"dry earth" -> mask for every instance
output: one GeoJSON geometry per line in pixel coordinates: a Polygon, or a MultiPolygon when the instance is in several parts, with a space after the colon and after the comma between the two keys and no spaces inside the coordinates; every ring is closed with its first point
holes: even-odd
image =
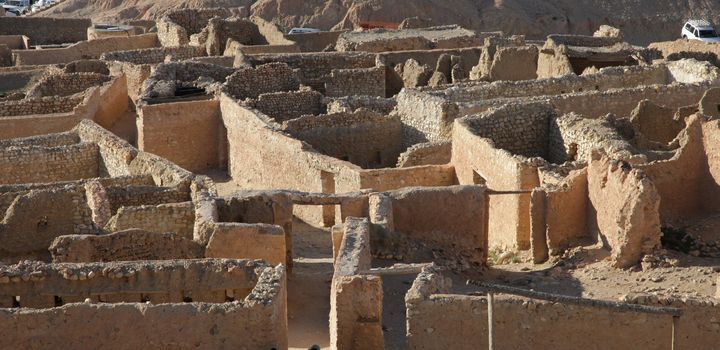
{"type": "Polygon", "coordinates": [[[640,44],[677,38],[683,21],[689,18],[705,18],[718,22],[720,11],[717,1],[701,0],[676,1],[672,0],[430,0],[205,0],[67,0],[61,4],[39,15],[46,16],[73,17],[90,17],[97,21],[113,22],[135,18],[154,19],[171,9],[180,8],[223,6],[233,7],[242,6],[251,6],[251,13],[272,21],[285,28],[304,26],[328,29],[352,28],[364,21],[401,22],[404,18],[417,16],[431,19],[433,24],[459,24],[470,29],[485,31],[498,30],[513,34],[524,34],[533,39],[540,39],[551,33],[569,33],[590,34],[602,24],[609,24],[621,29],[631,43],[640,44]]]}

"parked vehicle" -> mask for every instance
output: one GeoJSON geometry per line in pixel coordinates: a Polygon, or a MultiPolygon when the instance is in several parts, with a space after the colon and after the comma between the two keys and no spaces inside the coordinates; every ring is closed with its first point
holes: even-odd
{"type": "Polygon", "coordinates": [[[2,7],[4,8],[5,12],[5,17],[14,17],[21,16],[21,14],[19,10],[15,8],[9,8],[3,5],[2,7]]]}
{"type": "Polygon", "coordinates": [[[29,13],[31,5],[30,0],[8,0],[2,5],[6,12],[11,12],[17,15],[23,15],[29,13]]]}
{"type": "Polygon", "coordinates": [[[710,43],[720,43],[720,38],[711,23],[706,20],[688,20],[683,27],[681,34],[682,38],[686,39],[697,40],[710,43]]]}
{"type": "Polygon", "coordinates": [[[311,33],[319,32],[321,31],[320,29],[310,28],[292,28],[288,33],[288,34],[292,34],[311,33]]]}

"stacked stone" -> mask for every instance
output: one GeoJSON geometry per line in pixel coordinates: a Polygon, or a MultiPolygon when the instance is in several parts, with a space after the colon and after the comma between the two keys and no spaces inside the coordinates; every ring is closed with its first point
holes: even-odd
{"type": "Polygon", "coordinates": [[[303,115],[316,115],[324,112],[324,107],[322,103],[322,95],[315,91],[291,91],[289,92],[278,92],[261,94],[256,100],[249,99],[244,102],[252,108],[256,109],[280,122],[297,118],[303,115]]]}
{"type": "Polygon", "coordinates": [[[386,93],[385,90],[385,67],[349,69],[333,69],[330,75],[330,78],[325,85],[325,96],[335,97],[357,95],[384,97],[386,93]]]}
{"type": "Polygon", "coordinates": [[[256,98],[262,94],[273,92],[294,91],[299,89],[300,83],[296,75],[288,65],[283,63],[272,63],[260,65],[256,68],[247,68],[238,70],[227,78],[226,87],[226,91],[232,96],[237,99],[256,98]]]}

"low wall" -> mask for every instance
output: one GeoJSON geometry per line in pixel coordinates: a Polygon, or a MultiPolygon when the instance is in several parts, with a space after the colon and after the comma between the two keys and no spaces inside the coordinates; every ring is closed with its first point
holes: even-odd
{"type": "Polygon", "coordinates": [[[227,223],[220,222],[214,224],[214,229],[206,248],[206,257],[211,258],[227,258],[260,259],[272,264],[285,264],[287,260],[286,237],[283,228],[277,225],[261,224],[227,223]]]}
{"type": "Polygon", "coordinates": [[[287,333],[285,272],[282,266],[273,268],[253,261],[233,260],[186,260],[130,263],[61,264],[11,267],[1,269],[2,276],[11,280],[0,288],[3,301],[19,295],[19,304],[47,308],[36,310],[27,308],[13,309],[0,309],[0,336],[11,344],[28,349],[47,349],[56,347],[121,349],[152,346],[162,348],[176,347],[180,344],[193,344],[200,347],[215,348],[222,347],[264,349],[287,349],[287,333]],[[54,308],[55,301],[68,302],[83,301],[86,297],[114,302],[127,301],[131,302],[116,304],[73,303],[54,308]],[[26,282],[19,278],[33,272],[40,272],[26,282]],[[130,286],[126,279],[132,279],[135,283],[130,286]],[[183,299],[196,302],[182,304],[183,299]],[[227,298],[236,299],[231,303],[226,303],[227,298]],[[78,330],[82,330],[83,336],[78,338],[78,330]],[[108,341],[120,337],[123,341],[108,341]],[[43,282],[36,281],[42,275],[43,282]],[[157,305],[148,304],[145,299],[157,305]]]}
{"type": "Polygon", "coordinates": [[[151,232],[135,229],[130,229],[122,231],[103,235],[71,235],[59,236],[54,240],[49,248],[54,263],[104,262],[122,261],[155,260],[188,259],[204,258],[203,247],[190,239],[183,238],[173,233],[161,233],[151,232]]]}
{"type": "Polygon", "coordinates": [[[155,47],[159,45],[156,33],[146,34],[128,37],[113,37],[105,38],[89,41],[82,41],[64,48],[33,50],[13,50],[12,52],[15,65],[36,65],[66,63],[82,59],[98,58],[104,53],[114,51],[131,50],[155,47]]]}
{"type": "Polygon", "coordinates": [[[110,231],[119,231],[127,229],[136,228],[152,232],[160,233],[171,232],[182,238],[192,239],[195,215],[192,202],[185,202],[181,203],[162,204],[155,206],[147,205],[134,207],[128,206],[122,207],[118,209],[116,214],[110,219],[105,228],[110,231]]]}
{"type": "MultiPolygon", "coordinates": [[[[43,114],[45,110],[26,115],[14,115],[7,117],[0,117],[0,139],[6,139],[46,134],[67,131],[73,128],[83,119],[89,119],[93,120],[102,126],[109,129],[124,114],[128,107],[126,82],[124,76],[120,76],[101,86],[91,88],[85,92],[84,98],[81,94],[81,100],[69,112],[61,113],[43,114]]],[[[48,97],[41,100],[57,98],[55,97],[48,97]]],[[[68,97],[60,97],[66,100],[68,97]]],[[[77,97],[69,97],[73,99],[77,97]]]]}
{"type": "Polygon", "coordinates": [[[301,52],[320,52],[329,47],[334,47],[335,44],[339,36],[346,31],[344,29],[339,31],[328,31],[309,33],[286,34],[285,38],[294,42],[299,46],[301,52]]]}
{"type": "MultiPolygon", "coordinates": [[[[541,301],[509,296],[496,296],[493,306],[493,337],[495,347],[503,349],[624,349],[631,343],[633,349],[661,349],[670,347],[672,339],[672,317],[619,310],[541,301]]],[[[488,343],[488,321],[486,297],[456,294],[451,294],[450,284],[435,273],[422,272],[406,296],[408,345],[410,349],[436,349],[440,348],[467,349],[486,348],[488,343]]],[[[696,345],[687,348],[706,348],[715,346],[713,341],[706,342],[704,336],[697,336],[690,342],[696,345]]],[[[695,325],[684,327],[677,330],[682,337],[683,332],[693,332],[695,325]]]]}
{"type": "Polygon", "coordinates": [[[330,344],[332,349],[384,349],[384,342],[382,326],[382,304],[383,296],[382,279],[377,276],[362,275],[371,268],[370,235],[371,225],[368,219],[348,217],[344,225],[344,231],[337,257],[334,264],[334,272],[331,285],[330,306],[330,344]]]}
{"type": "Polygon", "coordinates": [[[80,41],[87,40],[87,30],[92,24],[90,19],[54,18],[32,17],[24,17],[0,17],[0,33],[7,35],[24,35],[30,38],[32,45],[43,45],[73,43],[80,41]]]}

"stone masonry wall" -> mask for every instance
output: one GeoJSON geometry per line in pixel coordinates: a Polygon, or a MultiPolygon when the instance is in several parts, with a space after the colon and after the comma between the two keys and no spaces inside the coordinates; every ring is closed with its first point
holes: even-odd
{"type": "Polygon", "coordinates": [[[124,206],[118,209],[116,213],[104,228],[112,232],[134,228],[138,228],[147,231],[159,233],[171,232],[177,234],[178,238],[193,239],[193,228],[195,220],[194,208],[192,202],[170,203],[169,204],[134,206],[124,206]]]}
{"type": "Polygon", "coordinates": [[[389,117],[367,110],[359,110],[353,113],[342,113],[314,116],[306,116],[283,123],[283,130],[298,139],[308,143],[317,150],[327,155],[340,159],[349,161],[364,168],[382,168],[394,166],[402,149],[402,126],[398,117],[389,117]]]}
{"type": "Polygon", "coordinates": [[[52,147],[34,147],[10,148],[0,151],[0,182],[5,184],[39,182],[48,182],[83,179],[98,176],[98,148],[95,144],[85,143],[80,143],[75,145],[52,147]]]}
{"type": "Polygon", "coordinates": [[[193,259],[203,258],[203,247],[190,239],[182,238],[173,233],[163,233],[151,232],[135,229],[130,229],[109,234],[99,235],[68,235],[57,237],[49,248],[54,263],[75,262],[100,262],[123,261],[150,260],[193,259]]]}
{"type": "Polygon", "coordinates": [[[331,97],[337,97],[355,95],[365,95],[370,96],[385,97],[385,67],[377,67],[373,68],[343,69],[335,69],[331,72],[329,81],[325,85],[325,95],[331,97]]]}
{"type": "Polygon", "coordinates": [[[270,63],[251,68],[246,68],[238,70],[227,78],[226,86],[226,91],[236,99],[257,98],[263,93],[293,91],[298,90],[300,86],[297,78],[292,69],[285,64],[281,63],[270,63]]]}
{"type": "Polygon", "coordinates": [[[29,37],[34,45],[62,44],[67,43],[73,43],[87,39],[87,30],[92,24],[90,19],[84,19],[31,17],[0,17],[0,32],[4,35],[24,35],[29,37]]]}
{"type": "Polygon", "coordinates": [[[29,115],[40,114],[63,113],[70,112],[85,99],[82,94],[68,96],[56,96],[35,98],[25,99],[17,101],[10,101],[0,102],[0,117],[29,115]]]}
{"type": "Polygon", "coordinates": [[[110,80],[110,76],[94,73],[70,73],[68,74],[60,74],[45,76],[26,93],[26,97],[62,96],[67,96],[84,91],[88,88],[101,85],[110,80]]]}
{"type": "Polygon", "coordinates": [[[324,107],[322,103],[322,95],[315,91],[292,91],[288,92],[278,92],[261,94],[256,100],[251,100],[247,101],[248,106],[256,109],[273,118],[278,122],[299,118],[303,115],[316,115],[324,112],[324,107]]]}

